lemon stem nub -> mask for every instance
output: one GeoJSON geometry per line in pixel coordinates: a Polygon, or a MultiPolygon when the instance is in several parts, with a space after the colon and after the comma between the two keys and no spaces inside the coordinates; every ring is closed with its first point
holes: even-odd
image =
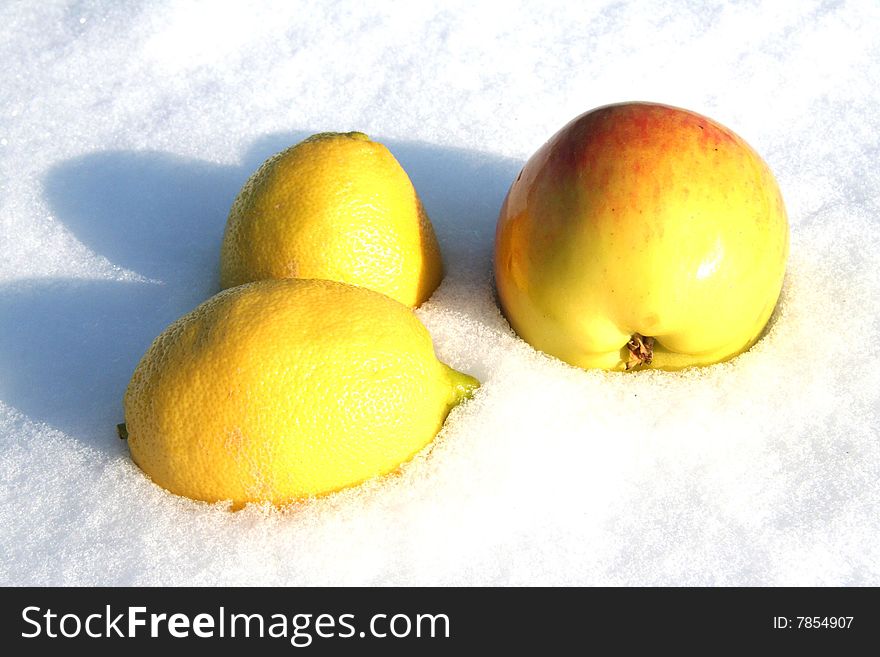
{"type": "Polygon", "coordinates": [[[642,365],[646,365],[651,363],[653,359],[654,338],[649,336],[643,336],[638,333],[634,333],[627,344],[627,348],[629,355],[626,365],[627,371],[638,367],[642,365]]]}
{"type": "Polygon", "coordinates": [[[476,378],[454,369],[444,364],[452,386],[450,408],[455,406],[465,400],[472,398],[475,391],[481,384],[476,378]]]}
{"type": "Polygon", "coordinates": [[[121,423],[116,425],[117,433],[120,439],[127,440],[129,436],[128,435],[127,427],[125,423],[121,423]]]}

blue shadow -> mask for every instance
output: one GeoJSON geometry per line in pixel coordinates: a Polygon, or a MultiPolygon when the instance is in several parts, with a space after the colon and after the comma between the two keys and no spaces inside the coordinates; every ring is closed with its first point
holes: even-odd
{"type": "MultiPolygon", "coordinates": [[[[170,323],[218,291],[219,247],[229,207],[242,184],[266,158],[309,135],[306,131],[265,135],[247,150],[238,166],[223,166],[160,152],[102,151],[71,159],[54,167],[44,179],[44,191],[54,214],[84,245],[114,264],[140,275],[145,280],[27,279],[0,285],[0,397],[35,421],[47,423],[104,452],[125,450],[115,434],[115,424],[123,420],[121,397],[136,364],[154,337],[170,323]]],[[[505,193],[521,166],[519,161],[461,149],[442,148],[420,143],[387,141],[375,136],[389,147],[412,178],[435,227],[449,274],[460,268],[490,268],[495,219],[505,193]]]]}

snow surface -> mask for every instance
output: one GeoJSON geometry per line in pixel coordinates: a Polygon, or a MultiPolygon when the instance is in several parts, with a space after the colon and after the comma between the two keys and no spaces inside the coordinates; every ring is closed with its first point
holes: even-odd
{"type": "Polygon", "coordinates": [[[0,4],[0,534],[0,584],[457,584],[880,585],[880,369],[877,362],[880,182],[880,5],[876,2],[492,2],[357,3],[7,2],[0,4]],[[155,334],[217,290],[218,245],[230,203],[242,182],[264,158],[314,132],[360,130],[387,144],[411,175],[435,224],[449,271],[444,284],[419,314],[430,330],[440,357],[484,381],[478,396],[452,414],[434,448],[407,466],[402,475],[281,512],[255,506],[236,513],[174,497],[150,483],[131,462],[113,427],[122,420],[121,397],[134,366],[155,334]],[[576,370],[535,351],[512,333],[493,302],[490,262],[495,219],[503,196],[524,160],[568,119],[597,105],[635,99],[665,102],[708,114],[747,138],[776,172],[790,213],[793,245],[783,298],[766,337],[750,352],[726,364],[682,373],[614,374],[576,370]]]}

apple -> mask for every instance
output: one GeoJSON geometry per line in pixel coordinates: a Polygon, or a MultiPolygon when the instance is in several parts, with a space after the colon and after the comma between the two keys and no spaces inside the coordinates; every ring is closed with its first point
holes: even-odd
{"type": "Polygon", "coordinates": [[[725,361],[750,348],[760,337],[779,299],[790,242],[787,217],[779,186],[767,165],[743,139],[721,124],[694,112],[656,103],[632,102],[599,107],[573,119],[530,158],[511,186],[500,212],[496,231],[494,271],[500,305],[512,328],[532,346],[578,367],[617,370],[652,368],[673,370],[725,361]]]}

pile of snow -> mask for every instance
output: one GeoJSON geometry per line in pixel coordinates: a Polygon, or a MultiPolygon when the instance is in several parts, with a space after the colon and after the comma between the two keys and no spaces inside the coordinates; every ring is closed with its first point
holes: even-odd
{"type": "Polygon", "coordinates": [[[878,335],[880,154],[880,9],[875,2],[686,6],[669,2],[544,3],[507,6],[468,2],[385,4],[368,10],[355,3],[144,3],[139,9],[98,3],[6,3],[0,9],[6,37],[0,43],[0,374],[0,584],[880,584],[880,373],[873,356],[878,335]],[[229,205],[244,179],[270,154],[321,130],[362,130],[388,145],[410,174],[437,229],[448,272],[442,287],[418,313],[433,335],[439,357],[484,382],[475,398],[453,412],[435,445],[396,476],[284,511],[254,507],[235,513],[173,496],[148,482],[114,432],[128,378],[147,345],[166,325],[216,291],[218,247],[229,205]],[[629,99],[660,101],[705,113],[734,129],[763,154],[778,178],[790,212],[792,250],[783,295],[766,337],[748,353],[726,364],[681,373],[580,371],[535,351],[513,334],[494,303],[490,265],[495,219],[505,192],[525,159],[568,119],[594,106],[629,99]]]}

